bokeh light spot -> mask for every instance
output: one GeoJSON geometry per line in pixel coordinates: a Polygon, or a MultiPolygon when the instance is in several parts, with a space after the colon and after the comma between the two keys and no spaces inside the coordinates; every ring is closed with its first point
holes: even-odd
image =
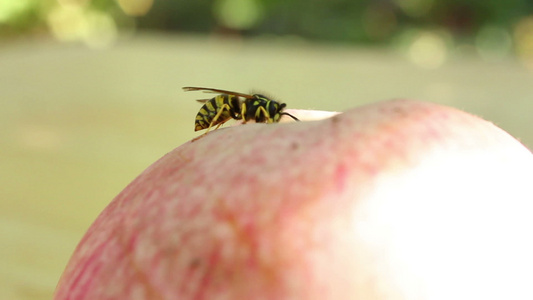
{"type": "Polygon", "coordinates": [[[0,0],[0,23],[6,22],[17,16],[29,8],[31,4],[29,0],[0,0]]]}
{"type": "Polygon", "coordinates": [[[52,33],[58,40],[65,41],[73,41],[79,39],[83,31],[85,31],[87,26],[84,16],[83,8],[74,6],[57,6],[47,15],[47,21],[52,33]]]}
{"type": "Polygon", "coordinates": [[[53,35],[60,41],[81,41],[92,47],[99,48],[107,46],[116,39],[118,32],[115,22],[111,16],[105,13],[98,11],[89,9],[85,7],[73,6],[58,6],[48,14],[47,21],[53,35]]]}
{"type": "Polygon", "coordinates": [[[408,52],[408,56],[413,63],[424,68],[433,69],[440,67],[446,60],[448,53],[446,42],[442,36],[432,32],[421,32],[414,40],[410,46],[408,52]]]}
{"type": "Polygon", "coordinates": [[[509,33],[504,29],[499,27],[491,26],[486,26],[480,30],[475,39],[475,43],[477,51],[484,60],[492,61],[499,60],[508,55],[511,49],[512,45],[512,39],[509,33]]]}
{"type": "Polygon", "coordinates": [[[145,15],[149,11],[153,4],[153,0],[118,0],[118,2],[121,8],[125,14],[132,16],[140,16],[145,15]]]}
{"type": "Polygon", "coordinates": [[[113,18],[109,15],[101,12],[95,11],[91,11],[86,17],[89,24],[89,29],[83,37],[82,40],[89,46],[96,48],[104,48],[109,45],[116,40],[118,34],[118,30],[115,22],[113,18]]]}
{"type": "Polygon", "coordinates": [[[263,8],[257,0],[218,0],[214,6],[214,13],[222,24],[223,25],[229,28],[240,30],[249,29],[259,22],[263,14],[263,8]]]}
{"type": "Polygon", "coordinates": [[[533,16],[530,16],[519,21],[516,26],[514,30],[514,38],[516,46],[516,51],[518,56],[525,65],[531,69],[533,69],[533,16]]]}

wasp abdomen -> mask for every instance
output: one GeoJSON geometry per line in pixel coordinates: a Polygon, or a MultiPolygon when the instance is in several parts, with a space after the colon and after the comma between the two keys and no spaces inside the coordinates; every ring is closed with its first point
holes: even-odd
{"type": "Polygon", "coordinates": [[[206,129],[210,127],[227,121],[232,118],[237,119],[241,118],[240,100],[238,96],[223,94],[215,97],[209,100],[202,106],[195,119],[195,131],[206,129]]]}

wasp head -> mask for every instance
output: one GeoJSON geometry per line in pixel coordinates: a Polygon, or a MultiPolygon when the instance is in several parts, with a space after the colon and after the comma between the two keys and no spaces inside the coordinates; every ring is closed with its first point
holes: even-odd
{"type": "Polygon", "coordinates": [[[286,107],[286,104],[284,103],[271,102],[269,106],[268,107],[269,111],[269,115],[272,117],[272,121],[275,123],[279,122],[280,119],[282,114],[282,110],[286,107]]]}
{"type": "Polygon", "coordinates": [[[276,123],[280,121],[282,115],[287,115],[297,121],[299,120],[288,113],[283,112],[284,108],[286,107],[286,103],[281,103],[272,99],[271,99],[259,94],[253,94],[254,97],[247,108],[247,119],[255,119],[256,122],[261,123],[276,123]]]}

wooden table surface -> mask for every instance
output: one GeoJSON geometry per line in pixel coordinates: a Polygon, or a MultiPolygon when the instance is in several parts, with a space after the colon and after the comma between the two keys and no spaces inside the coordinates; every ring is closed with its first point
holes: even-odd
{"type": "Polygon", "coordinates": [[[197,93],[182,93],[181,86],[205,86],[245,92],[255,88],[288,103],[289,107],[342,111],[362,104],[394,98],[411,98],[451,105],[484,117],[521,139],[529,147],[533,146],[533,73],[512,59],[489,63],[472,56],[452,58],[440,68],[430,70],[421,68],[408,61],[402,54],[380,49],[337,47],[300,43],[286,44],[274,41],[243,42],[238,40],[146,34],[122,40],[104,51],[46,41],[22,41],[0,46],[0,174],[2,186],[0,194],[0,299],[50,299],[61,272],[82,235],[103,208],[138,174],[161,156],[195,136],[192,123],[200,105],[194,99],[203,96],[197,93]]]}

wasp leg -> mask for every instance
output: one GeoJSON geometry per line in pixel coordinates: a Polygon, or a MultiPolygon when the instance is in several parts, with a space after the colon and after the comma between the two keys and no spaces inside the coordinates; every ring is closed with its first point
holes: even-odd
{"type": "MultiPolygon", "coordinates": [[[[223,104],[218,112],[212,120],[204,135],[208,133],[210,131],[212,127],[215,123],[220,117],[224,111],[224,110],[228,110],[229,113],[230,109],[230,106],[227,104],[223,104]]],[[[230,119],[227,119],[218,124],[215,130],[217,129],[227,121],[230,119]]]]}
{"type": "Polygon", "coordinates": [[[246,122],[246,104],[244,103],[242,103],[241,108],[241,114],[243,123],[241,124],[245,124],[246,122]]]}
{"type": "Polygon", "coordinates": [[[262,111],[265,117],[265,119],[268,121],[265,123],[273,123],[273,120],[268,113],[264,107],[260,106],[258,109],[260,110],[258,111],[262,111]]]}
{"type": "MultiPolygon", "coordinates": [[[[223,104],[220,109],[210,123],[210,124],[207,129],[206,132],[199,136],[193,139],[192,141],[195,141],[206,135],[211,129],[216,121],[218,120],[224,111],[225,109],[229,111],[230,111],[230,106],[227,104],[223,104]]],[[[217,125],[215,129],[216,130],[226,122],[230,119],[226,119],[218,124],[217,125]]]]}

